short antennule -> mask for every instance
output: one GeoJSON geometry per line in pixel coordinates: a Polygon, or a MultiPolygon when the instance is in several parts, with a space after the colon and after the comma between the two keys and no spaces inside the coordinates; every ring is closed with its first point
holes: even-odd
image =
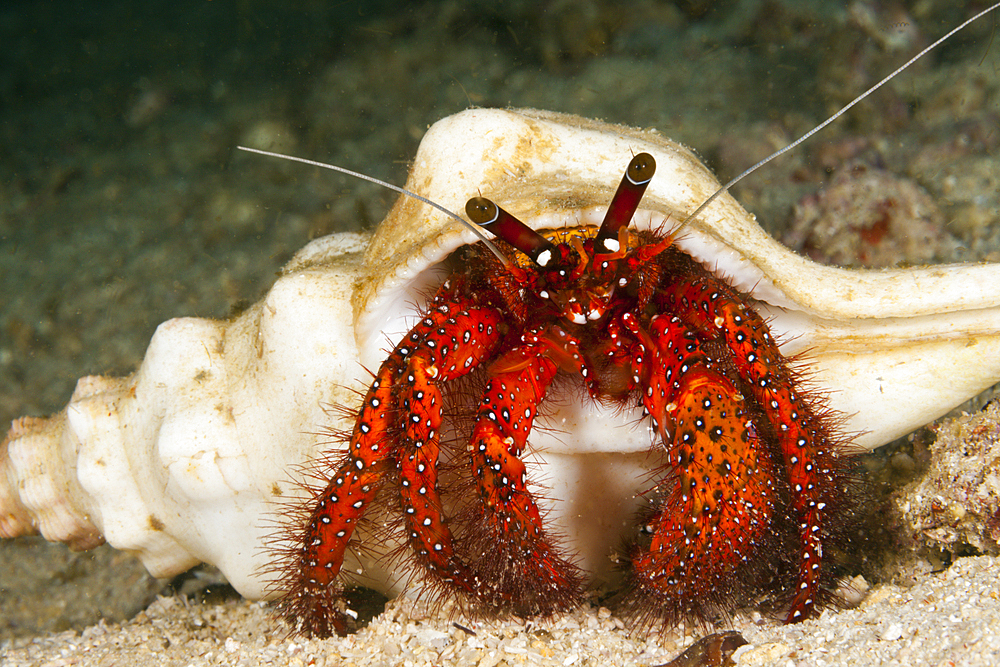
{"type": "Polygon", "coordinates": [[[656,165],[655,160],[649,153],[640,153],[632,158],[612,199],[596,239],[595,250],[600,253],[615,253],[619,251],[619,230],[628,226],[650,181],[655,173],[656,165]]]}
{"type": "Polygon", "coordinates": [[[550,241],[487,198],[481,197],[473,197],[467,202],[466,212],[470,220],[525,254],[541,267],[545,267],[554,255],[554,246],[550,241]]]}

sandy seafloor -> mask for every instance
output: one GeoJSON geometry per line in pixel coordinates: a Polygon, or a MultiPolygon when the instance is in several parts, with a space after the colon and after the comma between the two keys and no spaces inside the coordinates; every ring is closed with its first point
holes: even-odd
{"type": "MultiPolygon", "coordinates": [[[[172,2],[13,2],[0,10],[0,419],[52,413],[66,402],[78,376],[128,373],[136,367],[157,323],[178,316],[222,317],[264,294],[281,265],[312,237],[375,226],[395,197],[364,182],[235,152],[240,142],[327,160],[401,184],[420,137],[433,121],[471,106],[537,107],[656,129],[692,147],[727,178],[798,135],[930,40],[986,3],[937,0],[850,3],[735,0],[723,2],[552,2],[306,3],[285,10],[268,3],[179,0],[172,2]]],[[[285,640],[258,604],[227,598],[225,588],[202,571],[165,589],[130,557],[107,548],[80,554],[30,538],[0,543],[0,664],[51,664],[652,665],[666,663],[698,634],[696,628],[656,637],[629,636],[627,623],[596,607],[543,623],[479,624],[475,637],[400,600],[359,635],[324,643],[285,640]]],[[[986,18],[795,154],[755,174],[733,192],[774,235],[793,243],[792,204],[818,191],[839,166],[858,158],[922,186],[939,212],[939,225],[920,262],[1000,260],[998,96],[1000,59],[994,20],[986,18]]],[[[1000,655],[1000,562],[986,556],[959,559],[946,570],[917,574],[912,586],[877,585],[862,606],[787,629],[750,616],[733,621],[752,646],[737,653],[741,665],[996,664],[1000,655]]]]}

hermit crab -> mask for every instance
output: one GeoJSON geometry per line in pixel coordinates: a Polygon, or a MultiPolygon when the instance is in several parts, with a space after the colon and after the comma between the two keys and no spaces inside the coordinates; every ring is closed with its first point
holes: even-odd
{"type": "MultiPolygon", "coordinates": [[[[216,564],[247,598],[287,593],[280,605],[303,629],[317,634],[339,631],[350,609],[342,607],[333,560],[343,556],[340,574],[388,593],[399,593],[408,579],[383,555],[410,552],[432,578],[510,611],[542,612],[574,602],[583,579],[600,586],[619,565],[610,559],[623,536],[635,543],[634,587],[660,596],[664,613],[711,612],[719,602],[685,578],[670,560],[671,535],[689,529],[694,546],[689,561],[712,569],[707,581],[732,582],[745,554],[710,542],[725,558],[703,561],[713,527],[738,539],[758,540],[754,555],[773,549],[791,566],[778,574],[787,619],[806,614],[830,578],[824,564],[812,570],[813,555],[838,533],[834,518],[849,500],[830,489],[851,477],[838,436],[830,431],[825,409],[841,414],[840,432],[864,450],[901,436],[990,385],[1000,376],[1000,266],[985,264],[859,272],[818,266],[776,244],[728,194],[672,233],[719,185],[702,163],[684,148],[651,132],[546,111],[473,109],[435,123],[421,143],[406,187],[454,212],[479,191],[498,205],[499,226],[511,226],[499,207],[543,234],[499,232],[508,264],[470,246],[480,240],[440,211],[403,197],[373,235],[342,234],[319,239],[298,253],[264,299],[230,322],[186,317],[161,324],[139,370],[130,377],[81,379],[67,409],[51,418],[16,420],[0,449],[0,535],[39,533],[81,548],[107,541],[140,557],[154,575],[170,576],[203,561],[216,564]],[[611,204],[613,233],[599,234],[623,171],[633,158],[652,155],[657,170],[639,201],[636,190],[626,185],[623,202],[611,204]],[[732,465],[709,478],[691,476],[696,492],[677,515],[658,512],[680,481],[698,467],[732,465]],[[441,430],[424,422],[399,429],[400,416],[412,417],[440,389],[441,430]],[[402,448],[441,443],[436,507],[430,458],[410,461],[402,448]],[[416,382],[417,374],[447,373],[452,358],[477,366],[465,380],[416,382]],[[382,474],[384,503],[367,506],[360,474],[382,474]],[[783,429],[804,429],[808,458],[781,444],[783,429]],[[567,289],[540,264],[575,273],[587,289],[567,289]],[[668,381],[671,341],[692,348],[668,381]],[[496,391],[499,382],[518,382],[545,398],[496,391]],[[476,518],[499,518],[499,532],[474,535],[476,518]],[[587,324],[612,322],[620,348],[610,336],[592,336],[587,324]],[[516,567],[527,566],[534,579],[523,587],[510,579],[516,567]],[[469,433],[482,433],[486,450],[465,451],[469,433]],[[347,432],[357,451],[345,450],[329,431],[347,432]],[[684,401],[712,403],[690,418],[684,401]],[[366,437],[369,420],[378,421],[383,438],[366,437]],[[336,497],[338,470],[352,501],[336,497]],[[693,525],[671,526],[671,517],[695,518],[693,525]],[[454,357],[475,339],[483,349],[454,357]],[[458,535],[447,554],[444,527],[458,535]],[[309,549],[326,544],[314,567],[309,549]],[[729,444],[741,441],[739,466],[729,444]],[[347,519],[357,527],[345,546],[347,519]],[[644,569],[641,554],[660,554],[644,569]],[[349,417],[329,406],[353,406],[349,417]],[[478,270],[456,269],[457,258],[478,270]]],[[[735,599],[750,593],[738,580],[729,588],[735,599]]],[[[473,210],[485,222],[487,203],[473,210]]]]}
{"type": "Polygon", "coordinates": [[[581,600],[582,573],[560,548],[542,518],[523,463],[535,419],[550,396],[573,375],[594,402],[643,411],[652,424],[655,479],[639,518],[643,538],[629,549],[635,602],[648,597],[667,615],[704,610],[754,593],[763,573],[791,566],[785,578],[794,583],[786,621],[807,618],[831,578],[823,547],[843,524],[853,467],[822,406],[810,397],[762,318],[742,294],[675,246],[675,232],[629,228],[655,170],[655,158],[644,152],[632,158],[599,226],[583,225],[535,231],[489,199],[475,196],[467,203],[468,218],[494,234],[500,249],[481,243],[462,247],[443,261],[449,272],[410,330],[381,365],[365,396],[346,449],[316,500],[282,583],[288,590],[280,605],[312,634],[346,631],[337,581],[355,529],[386,485],[402,509],[402,531],[422,572],[442,589],[458,592],[485,607],[531,615],[550,613],[581,600]],[[457,521],[445,516],[440,466],[443,459],[466,459],[458,488],[476,490],[457,521]],[[466,446],[443,458],[445,412],[459,425],[472,424],[466,446]],[[472,388],[450,389],[465,378],[472,388]]]}

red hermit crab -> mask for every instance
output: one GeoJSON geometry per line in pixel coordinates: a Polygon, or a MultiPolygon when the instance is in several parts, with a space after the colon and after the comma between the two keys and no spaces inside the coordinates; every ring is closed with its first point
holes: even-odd
{"type": "Polygon", "coordinates": [[[542,616],[581,600],[583,575],[544,519],[523,462],[535,420],[555,392],[622,409],[640,408],[651,427],[652,474],[625,559],[630,589],[625,604],[643,615],[704,615],[749,599],[765,585],[783,589],[787,622],[806,619],[832,579],[825,547],[843,525],[853,466],[822,407],[806,392],[750,299],[676,246],[674,233],[665,229],[637,230],[629,226],[655,170],[655,158],[643,152],[633,157],[600,224],[535,231],[490,200],[475,196],[466,207],[469,218],[497,237],[493,249],[484,243],[462,246],[445,260],[446,276],[413,325],[377,370],[358,413],[346,451],[334,459],[325,488],[317,492],[299,544],[291,553],[280,583],[287,591],[280,608],[302,630],[319,635],[346,631],[340,574],[356,528],[379,498],[391,497],[402,518],[394,524],[411,551],[413,564],[436,588],[490,610],[542,616]],[[445,414],[457,428],[447,431],[445,414]]]}

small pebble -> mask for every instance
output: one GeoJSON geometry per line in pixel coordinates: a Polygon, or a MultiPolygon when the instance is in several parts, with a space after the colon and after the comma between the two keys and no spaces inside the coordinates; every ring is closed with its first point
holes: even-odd
{"type": "Polygon", "coordinates": [[[881,634],[881,639],[887,641],[894,641],[900,639],[903,633],[901,625],[898,623],[891,623],[881,634]]]}

